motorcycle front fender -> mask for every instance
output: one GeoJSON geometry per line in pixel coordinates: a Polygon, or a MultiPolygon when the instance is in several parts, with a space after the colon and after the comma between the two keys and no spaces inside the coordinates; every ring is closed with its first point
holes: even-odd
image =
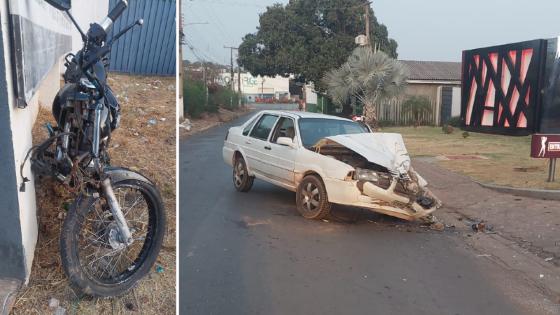
{"type": "Polygon", "coordinates": [[[104,169],[104,173],[110,176],[111,180],[113,183],[122,181],[127,180],[138,180],[155,186],[153,182],[149,179],[143,175],[139,173],[129,169],[121,167],[107,167],[104,169]]]}

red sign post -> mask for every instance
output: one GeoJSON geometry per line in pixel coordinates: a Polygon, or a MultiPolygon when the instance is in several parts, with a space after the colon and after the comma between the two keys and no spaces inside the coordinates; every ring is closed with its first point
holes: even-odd
{"type": "Polygon", "coordinates": [[[555,179],[556,159],[560,157],[560,135],[556,134],[536,134],[532,136],[531,147],[531,157],[536,158],[545,158],[550,159],[549,168],[549,177],[548,181],[552,183],[555,179]]]}

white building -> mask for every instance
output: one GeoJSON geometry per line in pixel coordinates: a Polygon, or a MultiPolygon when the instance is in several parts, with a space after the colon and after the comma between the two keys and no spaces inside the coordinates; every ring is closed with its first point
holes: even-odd
{"type": "MultiPolygon", "coordinates": [[[[0,179],[0,258],[0,299],[3,303],[0,309],[0,314],[4,314],[6,305],[14,290],[28,281],[32,265],[37,238],[36,200],[33,179],[28,162],[22,173],[32,182],[27,183],[25,191],[19,191],[23,180],[20,176],[20,168],[27,152],[32,145],[32,131],[39,109],[39,103],[49,107],[61,85],[61,73],[63,69],[62,57],[67,53],[79,49],[82,44],[81,38],[65,15],[49,5],[43,0],[0,0],[0,179]]],[[[81,26],[86,31],[90,23],[101,20],[108,12],[108,0],[72,0],[72,11],[81,26]]]]}
{"type": "MultiPolygon", "coordinates": [[[[253,76],[249,73],[241,73],[241,91],[245,98],[249,102],[254,102],[258,99],[266,99],[287,100],[291,98],[289,87],[290,78],[280,77],[282,76],[270,77],[253,76]]],[[[230,86],[231,78],[231,72],[222,72],[218,79],[218,84],[225,86],[230,86]]],[[[238,86],[238,74],[234,73],[234,88],[237,92],[238,86]]]]}

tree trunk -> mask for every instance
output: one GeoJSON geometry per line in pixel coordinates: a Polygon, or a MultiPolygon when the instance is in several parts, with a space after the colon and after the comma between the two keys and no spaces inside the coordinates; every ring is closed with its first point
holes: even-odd
{"type": "Polygon", "coordinates": [[[363,109],[363,113],[365,117],[365,122],[371,126],[372,128],[376,129],[378,128],[378,124],[376,110],[375,106],[373,103],[367,102],[366,104],[365,102],[363,109]]]}
{"type": "Polygon", "coordinates": [[[347,102],[348,103],[344,103],[343,106],[341,114],[344,117],[350,117],[353,113],[353,109],[352,104],[347,102]]]}

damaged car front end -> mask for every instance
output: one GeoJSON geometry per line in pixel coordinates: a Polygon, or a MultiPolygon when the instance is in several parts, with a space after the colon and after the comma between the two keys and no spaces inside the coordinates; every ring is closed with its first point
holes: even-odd
{"type": "Polygon", "coordinates": [[[326,176],[325,185],[328,192],[330,202],[366,208],[377,212],[411,221],[430,218],[432,213],[441,206],[441,201],[428,190],[427,183],[411,166],[411,161],[400,134],[386,133],[361,133],[327,137],[320,140],[309,149],[315,153],[327,158],[332,161],[324,161],[323,169],[340,168],[339,161],[351,168],[344,176],[326,176]]]}

